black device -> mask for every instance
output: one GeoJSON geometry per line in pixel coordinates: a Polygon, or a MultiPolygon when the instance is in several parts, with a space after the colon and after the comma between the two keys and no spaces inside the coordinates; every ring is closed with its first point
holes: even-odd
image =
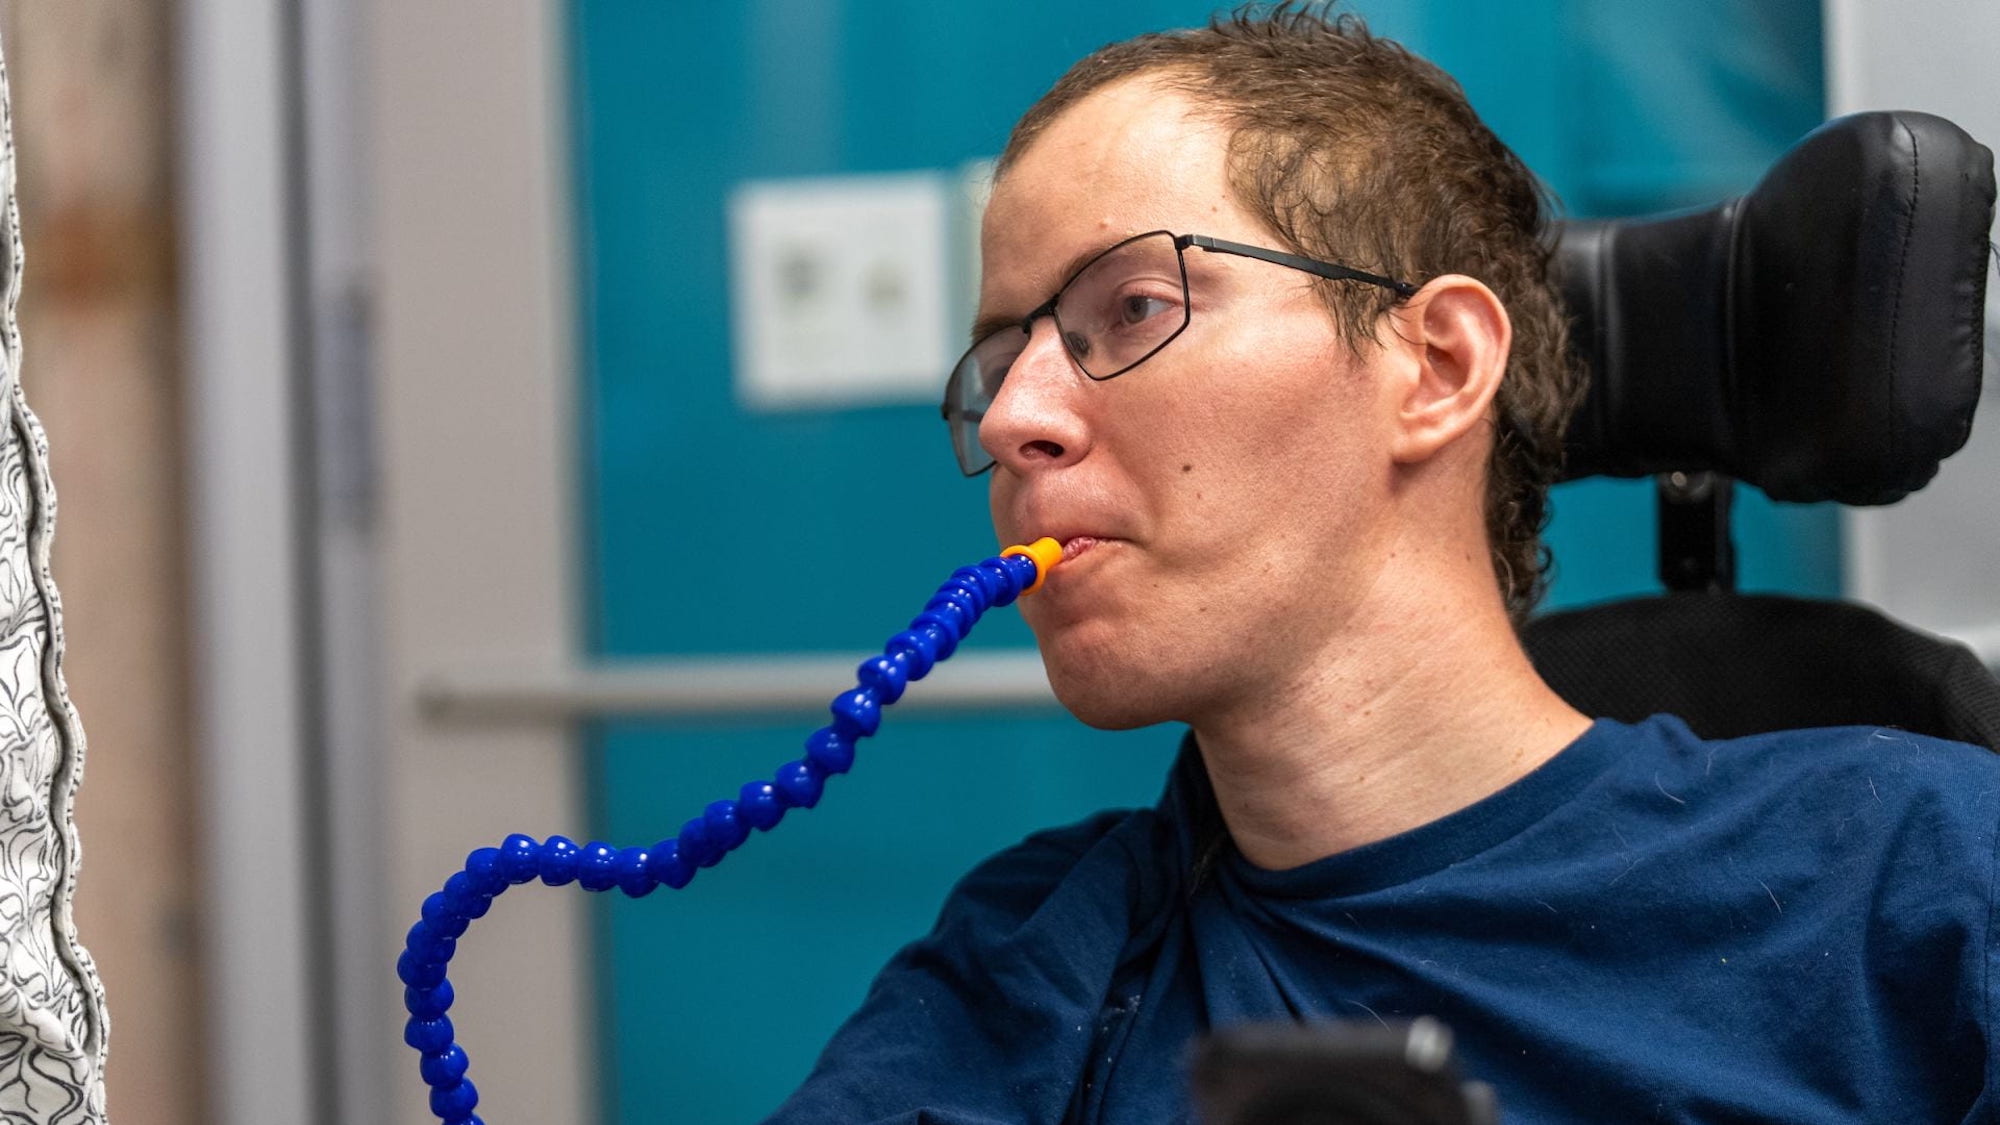
{"type": "Polygon", "coordinates": [[[1498,1125],[1497,1103],[1489,1086],[1463,1080],[1454,1058],[1452,1033],[1440,1020],[1425,1018],[1384,1023],[1257,1023],[1217,1030],[1195,1042],[1188,1069],[1197,1120],[1203,1125],[1498,1125]]]}

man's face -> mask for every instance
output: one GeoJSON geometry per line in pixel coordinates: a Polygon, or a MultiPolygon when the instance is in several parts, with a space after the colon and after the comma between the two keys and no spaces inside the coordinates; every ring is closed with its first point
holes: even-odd
{"type": "MultiPolygon", "coordinates": [[[[1135,369],[1103,383],[1088,379],[1064,352],[1051,319],[1039,319],[980,428],[980,442],[997,461],[991,481],[992,517],[1004,543],[1051,535],[1064,541],[1070,557],[1021,608],[1037,636],[1059,698],[1087,723],[1122,727],[1172,719],[1197,723],[1300,685],[1304,669],[1343,641],[1342,627],[1392,552],[1379,524],[1393,481],[1386,420],[1394,412],[1370,365],[1350,355],[1307,275],[1268,263],[1190,249],[1186,254],[1192,318],[1183,334],[1135,369]]],[[[1193,100],[1140,79],[1102,89],[1056,118],[997,182],[985,219],[980,317],[1019,317],[1039,307],[1088,256],[1134,234],[1161,229],[1271,246],[1275,236],[1229,191],[1224,127],[1196,112],[1193,100]]]]}

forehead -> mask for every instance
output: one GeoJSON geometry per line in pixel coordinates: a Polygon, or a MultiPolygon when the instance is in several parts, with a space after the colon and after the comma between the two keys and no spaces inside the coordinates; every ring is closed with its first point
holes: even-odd
{"type": "Polygon", "coordinates": [[[983,302],[1046,292],[1062,281],[1067,267],[1090,253],[1133,234],[1156,229],[1230,237],[1255,236],[1260,225],[1231,198],[1227,172],[1229,130],[1191,96],[1142,77],[1124,80],[1093,92],[1055,118],[1015,159],[995,185],[982,225],[983,302]]]}

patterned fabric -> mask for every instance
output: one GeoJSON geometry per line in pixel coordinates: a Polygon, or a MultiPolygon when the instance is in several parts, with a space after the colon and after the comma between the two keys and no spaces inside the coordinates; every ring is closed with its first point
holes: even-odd
{"type": "Polygon", "coordinates": [[[103,988],[88,954],[76,939],[72,905],[80,855],[72,805],[84,758],[84,734],[66,692],[61,670],[63,643],[60,603],[50,570],[50,545],[56,514],[45,433],[26,403],[19,380],[21,345],[16,314],[23,259],[15,194],[15,164],[5,62],[0,59],[0,190],[6,199],[0,225],[5,254],[0,271],[0,1121],[8,1125],[100,1125],[106,1120],[103,1075],[107,1026],[103,988]]]}

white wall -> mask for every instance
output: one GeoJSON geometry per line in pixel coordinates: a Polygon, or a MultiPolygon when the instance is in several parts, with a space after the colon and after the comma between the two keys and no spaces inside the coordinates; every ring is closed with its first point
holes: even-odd
{"type": "MultiPolygon", "coordinates": [[[[423,899],[475,848],[518,830],[539,837],[580,832],[579,767],[565,726],[443,725],[418,705],[423,683],[468,665],[565,667],[573,658],[575,440],[568,154],[562,4],[468,4],[439,0],[370,0],[365,9],[370,98],[364,128],[370,159],[380,471],[381,608],[387,654],[383,675],[389,908],[382,936],[384,980],[393,985],[393,956],[423,899]]],[[[531,883],[503,896],[463,940],[451,973],[459,998],[453,1011],[488,1121],[578,1123],[593,1119],[584,1084],[591,1050],[584,895],[531,883]]],[[[393,1059],[393,1122],[428,1122],[414,1054],[388,1029],[380,1042],[393,1059]]]]}
{"type": "MultiPolygon", "coordinates": [[[[2000,666],[2000,499],[2000,372],[1995,358],[2000,349],[2000,282],[1989,276],[1987,381],[1979,416],[1967,447],[1944,465],[1933,485],[1897,506],[1850,511],[1846,523],[1848,592],[1918,626],[1967,640],[1993,665],[2000,666]]],[[[1826,0],[1829,115],[1872,109],[1916,109],[1953,120],[1991,149],[2000,146],[2000,2],[1981,0],[1826,0]]]]}

